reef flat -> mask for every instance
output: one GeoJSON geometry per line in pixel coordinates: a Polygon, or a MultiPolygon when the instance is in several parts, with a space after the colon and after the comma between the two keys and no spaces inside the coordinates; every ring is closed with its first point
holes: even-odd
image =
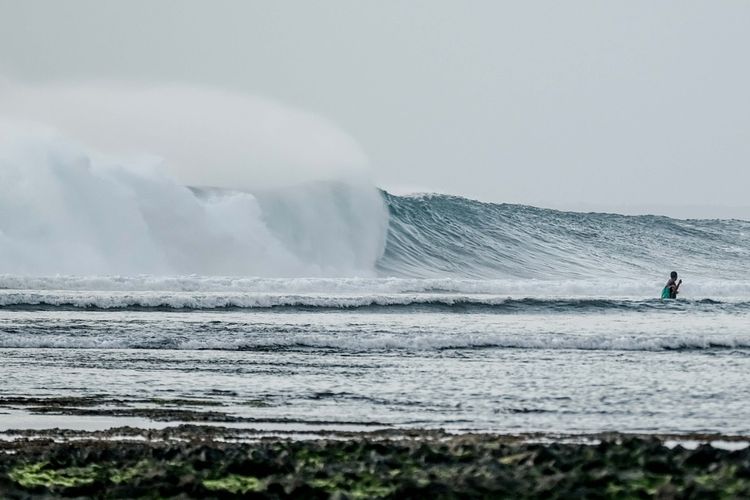
{"type": "MultiPolygon", "coordinates": [[[[92,497],[111,498],[154,498],[158,497],[211,498],[251,497],[264,498],[426,498],[505,497],[528,498],[750,498],[750,448],[739,443],[727,450],[704,442],[718,436],[683,436],[690,447],[670,442],[670,436],[650,437],[613,434],[563,439],[540,435],[513,436],[480,434],[451,435],[440,431],[380,431],[364,433],[328,433],[325,438],[302,439],[254,434],[252,430],[209,426],[182,425],[156,430],[122,428],[96,432],[52,430],[40,431],[5,431],[0,442],[0,496],[7,498],[92,497]]],[[[741,438],[726,437],[729,444],[741,438]]]]}

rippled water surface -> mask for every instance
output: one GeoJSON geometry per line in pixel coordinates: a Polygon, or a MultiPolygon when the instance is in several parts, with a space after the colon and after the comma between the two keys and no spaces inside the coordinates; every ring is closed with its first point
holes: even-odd
{"type": "Polygon", "coordinates": [[[750,315],[743,301],[695,301],[668,303],[630,299],[557,299],[537,302],[518,299],[510,308],[500,295],[478,305],[441,303],[371,306],[350,309],[303,306],[238,309],[194,309],[142,308],[87,309],[68,305],[5,306],[0,311],[0,396],[69,396],[102,395],[120,400],[193,398],[224,403],[231,414],[261,418],[447,428],[457,430],[588,432],[609,431],[750,433],[750,391],[746,382],[750,367],[750,315]]]}

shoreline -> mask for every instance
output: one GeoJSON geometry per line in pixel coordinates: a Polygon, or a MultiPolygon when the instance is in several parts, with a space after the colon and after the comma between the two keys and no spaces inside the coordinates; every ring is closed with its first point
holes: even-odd
{"type": "MultiPolygon", "coordinates": [[[[0,497],[17,498],[84,496],[137,498],[142,497],[224,498],[241,497],[372,498],[533,497],[658,497],[663,498],[750,497],[750,436],[700,432],[672,433],[591,432],[587,433],[534,432],[510,433],[405,427],[376,422],[332,421],[254,416],[213,399],[123,399],[101,396],[85,397],[42,397],[8,396],[0,398],[0,497]]],[[[246,408],[265,409],[265,401],[246,401],[246,408]]]]}
{"type": "MultiPolygon", "coordinates": [[[[0,439],[7,439],[8,435],[44,435],[59,432],[92,436],[105,435],[113,429],[132,429],[140,433],[157,433],[174,429],[204,429],[211,434],[246,434],[256,438],[294,436],[304,439],[364,437],[368,438],[387,437],[483,435],[523,442],[543,442],[592,443],[624,437],[656,438],[666,442],[686,442],[749,443],[750,436],[704,431],[651,432],[606,430],[577,432],[528,430],[521,432],[464,428],[429,427],[392,424],[377,421],[339,420],[252,415],[246,411],[237,413],[238,406],[228,406],[214,399],[176,398],[125,399],[97,395],[90,396],[52,397],[0,396],[0,439]]],[[[244,410],[269,407],[263,400],[246,401],[244,410]]]]}

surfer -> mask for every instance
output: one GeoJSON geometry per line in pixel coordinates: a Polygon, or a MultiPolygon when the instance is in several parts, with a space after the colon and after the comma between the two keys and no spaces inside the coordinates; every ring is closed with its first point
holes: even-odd
{"type": "Polygon", "coordinates": [[[670,278],[663,289],[661,297],[663,299],[677,299],[678,290],[683,280],[677,280],[679,274],[673,270],[670,274],[670,278]]]}

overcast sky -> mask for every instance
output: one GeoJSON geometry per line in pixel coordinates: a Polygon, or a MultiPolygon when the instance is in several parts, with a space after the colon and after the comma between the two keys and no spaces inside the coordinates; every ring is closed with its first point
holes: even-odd
{"type": "Polygon", "coordinates": [[[213,1],[68,1],[0,0],[0,74],[23,83],[97,79],[199,84],[266,97],[323,116],[339,126],[362,146],[380,186],[398,191],[429,190],[460,194],[489,201],[525,203],[566,208],[659,211],[677,216],[750,216],[750,54],[750,1],[509,2],[495,1],[213,1]]]}

